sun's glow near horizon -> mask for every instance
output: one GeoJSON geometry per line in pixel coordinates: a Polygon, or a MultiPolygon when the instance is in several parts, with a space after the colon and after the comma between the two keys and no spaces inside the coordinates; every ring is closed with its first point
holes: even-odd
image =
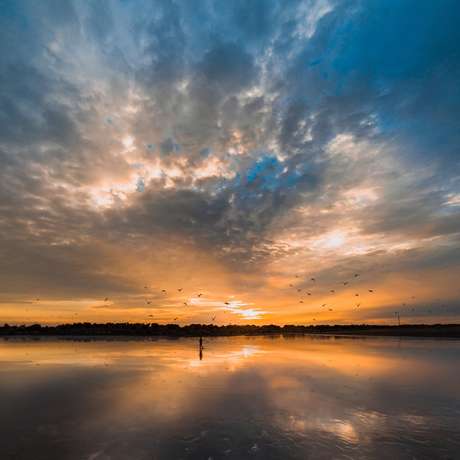
{"type": "Polygon", "coordinates": [[[269,2],[260,5],[232,3],[217,16],[206,8],[190,8],[187,2],[158,4],[154,10],[143,1],[107,3],[104,27],[97,9],[81,1],[61,14],[47,2],[23,2],[5,15],[1,76],[4,90],[0,144],[0,318],[9,322],[134,321],[168,323],[308,324],[358,322],[393,323],[396,310],[409,322],[457,322],[460,315],[460,225],[460,188],[458,158],[458,109],[454,45],[458,28],[448,10],[426,8],[413,26],[412,39],[401,44],[388,40],[387,32],[405,34],[400,18],[412,18],[413,11],[404,7],[389,14],[383,6],[342,7],[340,3],[320,0],[294,2],[283,8],[269,2]],[[383,31],[372,26],[382,16],[389,25],[383,31]],[[433,46],[425,51],[427,33],[433,46]]]}

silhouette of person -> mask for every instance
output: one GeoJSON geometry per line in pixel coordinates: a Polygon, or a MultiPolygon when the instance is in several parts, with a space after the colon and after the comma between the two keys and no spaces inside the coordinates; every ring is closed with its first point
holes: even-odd
{"type": "Polygon", "coordinates": [[[203,344],[202,337],[200,337],[199,340],[199,359],[202,360],[203,356],[203,351],[202,353],[203,348],[203,344]]]}

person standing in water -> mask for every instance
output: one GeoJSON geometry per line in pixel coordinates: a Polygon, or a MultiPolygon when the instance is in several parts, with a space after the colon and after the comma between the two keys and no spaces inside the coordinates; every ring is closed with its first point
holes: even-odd
{"type": "Polygon", "coordinates": [[[202,360],[203,356],[202,349],[203,351],[203,343],[202,338],[200,335],[199,342],[199,359],[202,360]]]}

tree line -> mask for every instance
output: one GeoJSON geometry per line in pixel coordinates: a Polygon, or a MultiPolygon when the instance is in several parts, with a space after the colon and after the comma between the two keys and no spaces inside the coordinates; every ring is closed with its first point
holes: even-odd
{"type": "Polygon", "coordinates": [[[72,324],[50,325],[33,324],[29,325],[13,325],[5,324],[0,327],[0,335],[7,336],[21,335],[34,336],[158,336],[184,337],[215,336],[260,335],[318,334],[357,335],[387,335],[428,336],[460,337],[460,324],[436,324],[428,325],[424,324],[395,326],[391,325],[369,325],[365,324],[351,325],[260,325],[232,325],[194,324],[181,326],[177,324],[140,323],[100,323],[81,322],[72,324]]]}

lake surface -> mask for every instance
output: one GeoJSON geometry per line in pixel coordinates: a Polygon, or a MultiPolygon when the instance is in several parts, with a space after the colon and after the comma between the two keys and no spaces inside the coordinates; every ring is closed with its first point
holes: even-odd
{"type": "Polygon", "coordinates": [[[423,339],[303,337],[237,337],[205,339],[201,359],[197,339],[181,339],[88,341],[47,339],[38,341],[14,339],[0,341],[0,459],[50,460],[239,459],[460,459],[460,341],[423,339]]]}

